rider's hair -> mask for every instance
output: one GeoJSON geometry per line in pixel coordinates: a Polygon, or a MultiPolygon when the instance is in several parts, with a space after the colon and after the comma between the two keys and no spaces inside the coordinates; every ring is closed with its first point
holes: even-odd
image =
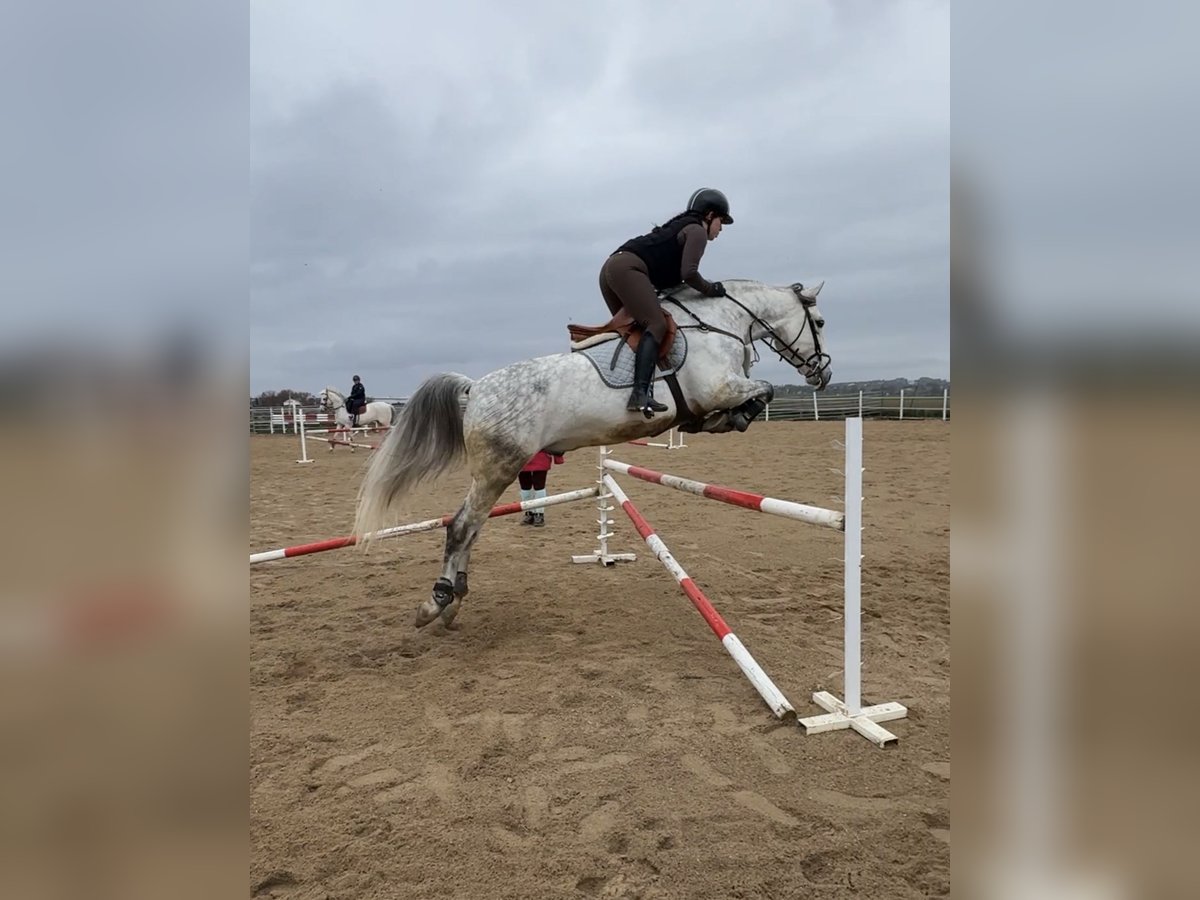
{"type": "Polygon", "coordinates": [[[684,210],[673,215],[662,224],[652,223],[652,229],[656,229],[670,224],[683,217],[699,217],[703,220],[703,215],[696,211],[688,210],[684,210]]]}

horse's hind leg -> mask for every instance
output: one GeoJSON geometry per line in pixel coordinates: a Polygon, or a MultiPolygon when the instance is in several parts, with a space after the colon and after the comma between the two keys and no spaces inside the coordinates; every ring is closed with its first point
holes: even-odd
{"type": "Polygon", "coordinates": [[[453,624],[461,608],[462,603],[468,592],[468,573],[471,550],[482,529],[482,523],[474,532],[474,536],[469,539],[466,546],[458,555],[453,567],[456,570],[453,583],[453,600],[439,613],[444,624],[447,628],[456,629],[460,626],[453,624]]]}
{"type": "Polygon", "coordinates": [[[453,621],[467,592],[467,567],[471,549],[479,535],[496,501],[512,481],[523,460],[512,473],[484,478],[476,477],[462,506],[447,528],[443,573],[434,586],[431,597],[418,607],[415,625],[422,628],[441,615],[447,626],[453,621]]]}

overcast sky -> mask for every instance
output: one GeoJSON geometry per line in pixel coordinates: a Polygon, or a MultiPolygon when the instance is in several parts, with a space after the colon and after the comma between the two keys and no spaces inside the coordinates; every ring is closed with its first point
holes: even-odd
{"type": "MultiPolygon", "coordinates": [[[[711,185],[727,192],[736,222],[707,248],[700,270],[710,280],[745,277],[778,283],[827,281],[821,297],[836,380],[949,375],[949,12],[947,3],[840,0],[836,2],[520,3],[257,0],[252,5],[252,101],[251,390],[343,388],[359,373],[374,396],[404,396],[429,374],[455,370],[475,377],[507,363],[565,349],[567,321],[600,322],[608,316],[596,284],[603,258],[621,242],[682,209],[694,188],[711,185]]],[[[802,381],[787,365],[762,359],[754,374],[782,384],[802,381]]]]}

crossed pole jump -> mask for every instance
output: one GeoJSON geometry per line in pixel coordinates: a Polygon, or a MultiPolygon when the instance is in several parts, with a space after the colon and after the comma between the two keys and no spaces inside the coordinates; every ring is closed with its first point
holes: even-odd
{"type": "MultiPolygon", "coordinates": [[[[610,553],[612,501],[617,501],[658,561],[667,569],[776,717],[786,722],[797,721],[808,735],[850,728],[881,748],[897,742],[897,737],[879,724],[907,717],[907,709],[901,703],[889,702],[863,707],[861,693],[862,442],[862,418],[845,419],[845,498],[844,513],[663,473],[610,459],[611,449],[600,447],[599,476],[595,486],[542,498],[499,505],[490,510],[489,518],[592,498],[597,499],[598,547],[594,553],[571,557],[575,563],[600,563],[605,566],[637,559],[634,553],[610,553]],[[712,500],[841,532],[844,544],[844,700],[824,690],[813,693],[812,701],[826,713],[802,719],[731,629],[613,477],[615,473],[712,500]]],[[[356,540],[350,536],[251,554],[250,565],[353,546],[356,540]]],[[[453,520],[453,514],[374,532],[374,538],[388,538],[444,528],[453,520]]]]}

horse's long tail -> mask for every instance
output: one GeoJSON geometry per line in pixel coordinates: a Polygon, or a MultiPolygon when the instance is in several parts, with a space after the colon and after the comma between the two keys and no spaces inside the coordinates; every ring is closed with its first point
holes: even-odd
{"type": "Polygon", "coordinates": [[[461,374],[442,374],[430,378],[421,384],[401,411],[397,420],[375,453],[359,490],[354,534],[359,542],[364,542],[364,536],[385,526],[388,512],[393,502],[424,480],[438,477],[458,462],[465,452],[461,398],[473,381],[461,374]]]}

